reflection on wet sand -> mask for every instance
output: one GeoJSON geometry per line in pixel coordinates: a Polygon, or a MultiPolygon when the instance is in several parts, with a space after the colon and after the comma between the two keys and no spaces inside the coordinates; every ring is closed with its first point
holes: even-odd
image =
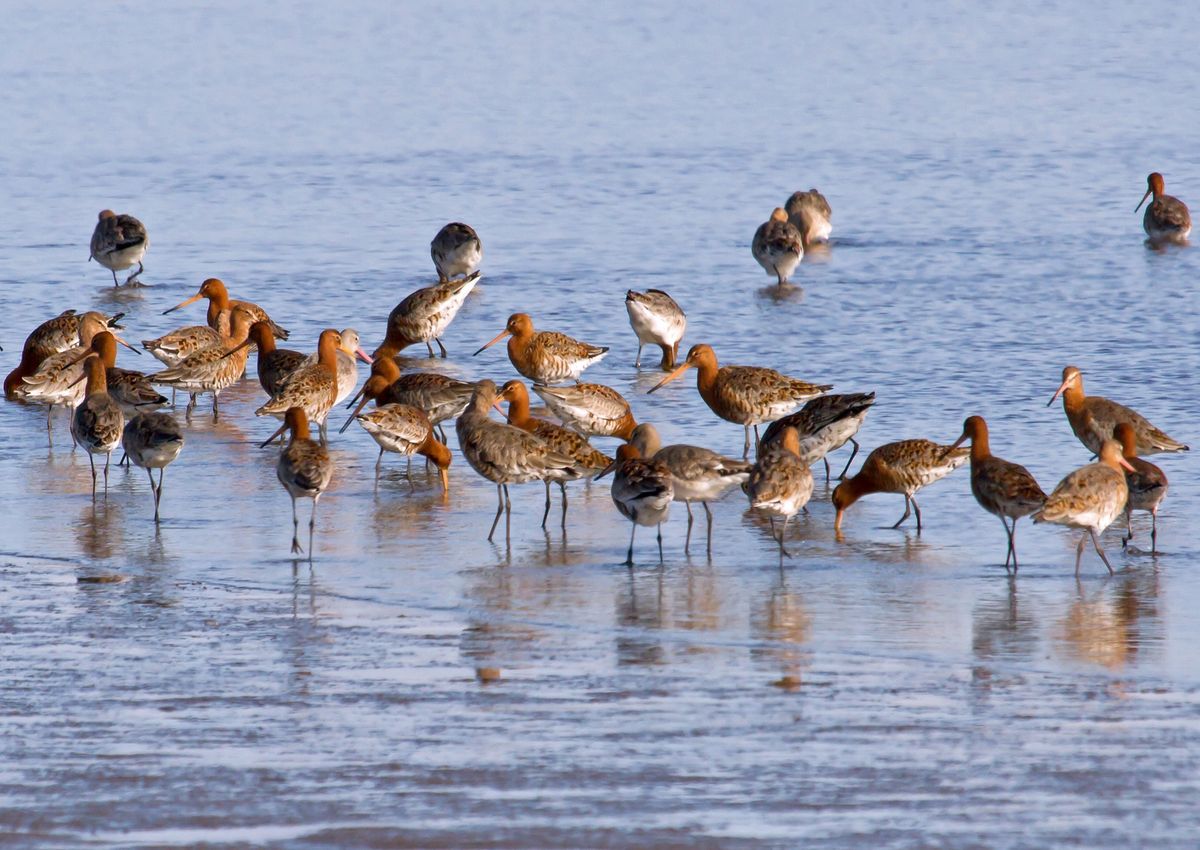
{"type": "Polygon", "coordinates": [[[972,651],[976,659],[982,663],[993,661],[1029,661],[1036,656],[1039,642],[1037,621],[1028,610],[1019,604],[1018,583],[1015,576],[1011,576],[1003,583],[1003,592],[992,592],[978,600],[972,612],[972,651]]]}
{"type": "Polygon", "coordinates": [[[752,609],[750,620],[751,634],[756,640],[752,647],[751,658],[776,671],[801,682],[803,671],[811,665],[811,652],[803,648],[811,637],[812,623],[802,594],[789,588],[787,575],[781,571],[779,578],[770,589],[752,609]]]}
{"type": "Polygon", "coordinates": [[[664,595],[665,568],[658,567],[639,571],[631,567],[626,569],[627,579],[619,584],[616,604],[617,626],[615,633],[616,660],[619,665],[652,665],[663,664],[668,660],[665,644],[659,634],[666,624],[668,614],[664,595]]]}
{"type": "Polygon", "coordinates": [[[1152,652],[1160,648],[1163,640],[1163,625],[1158,610],[1158,576],[1155,570],[1123,573],[1097,587],[1088,587],[1079,582],[1076,595],[1058,624],[1059,645],[1068,658],[1102,666],[1115,670],[1122,669],[1148,650],[1152,652]]]}

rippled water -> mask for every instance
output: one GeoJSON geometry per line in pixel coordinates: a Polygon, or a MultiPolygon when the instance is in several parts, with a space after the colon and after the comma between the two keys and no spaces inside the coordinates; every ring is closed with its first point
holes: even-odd
{"type": "MultiPolygon", "coordinates": [[[[781,569],[767,529],[736,496],[718,505],[714,560],[682,556],[683,511],[666,528],[667,563],[659,568],[650,532],[640,534],[634,570],[621,567],[628,531],[601,484],[573,486],[568,537],[539,530],[540,487],[515,488],[512,552],[485,542],[495,491],[455,455],[449,501],[423,473],[411,487],[394,458],[374,482],[375,444],[356,427],[334,441],[338,477],[320,507],[315,565],[289,559],[289,501],[276,481],[253,377],[225,393],[221,423],[195,417],[182,458],[167,471],[161,529],[142,473],[116,471],[107,500],[91,502],[87,457],[71,449],[64,416],[48,449],[40,408],[0,406],[0,842],[6,846],[573,847],[1193,847],[1197,835],[1200,588],[1196,573],[1197,489],[1189,455],[1161,460],[1171,479],[1155,558],[1105,537],[1116,577],[1089,552],[1076,583],[1071,532],[1021,524],[1021,575],[1005,578],[1001,529],[973,503],[965,470],[921,494],[927,529],[890,531],[902,499],[878,495],[853,506],[837,543],[824,482],[795,528],[797,557],[781,569]],[[499,668],[500,681],[481,685],[476,668],[499,668]]],[[[689,313],[688,343],[710,341],[724,361],[767,365],[844,390],[879,393],[862,435],[865,449],[899,437],[956,438],[965,414],[986,415],[997,454],[1025,463],[1047,488],[1088,457],[1049,398],[1067,362],[1084,368],[1090,391],[1124,401],[1194,445],[1198,254],[1147,251],[1134,209],[1150,169],[1165,173],[1168,191],[1198,202],[1195,12],[1186,7],[1082,8],[724,7],[363,6],[199,3],[107,8],[101,17],[62,4],[25,7],[3,23],[8,231],[0,247],[5,372],[31,327],[66,307],[126,310],[131,337],[148,338],[203,314],[160,316],[211,275],[270,310],[306,349],[324,326],[356,326],[372,348],[394,303],[431,278],[427,241],[449,219],[472,222],[485,242],[484,282],[446,335],[449,373],[502,380],[514,375],[500,348],[469,357],[515,311],[613,350],[587,377],[618,387],[665,437],[738,453],[742,429],[713,418],[687,379],[646,398],[658,373],[636,373],[622,299],[625,288],[665,287],[689,313]],[[795,188],[823,189],[834,207],[835,245],[799,268],[800,289],[779,299],[748,252],[752,230],[795,188]],[[143,289],[113,292],[106,271],[84,261],[96,212],[104,206],[137,214],[152,233],[143,289]]]]}

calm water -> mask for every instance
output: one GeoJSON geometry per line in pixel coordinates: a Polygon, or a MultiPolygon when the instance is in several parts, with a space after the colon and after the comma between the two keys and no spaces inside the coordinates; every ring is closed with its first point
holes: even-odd
{"type": "MultiPolygon", "coordinates": [[[[375,444],[356,426],[334,442],[338,478],[321,506],[314,567],[288,558],[290,506],[261,442],[276,424],[253,417],[261,392],[252,378],[226,392],[220,424],[198,415],[166,485],[159,531],[142,472],[116,471],[108,499],[92,504],[86,455],[72,450],[64,416],[48,450],[40,408],[0,404],[0,844],[17,847],[1053,847],[1196,846],[1200,784],[1200,584],[1196,569],[1200,506],[1192,457],[1170,457],[1158,559],[1105,539],[1119,573],[1111,579],[1090,550],[1075,582],[1072,533],[1021,524],[1019,578],[1004,577],[1002,531],[973,502],[964,470],[922,494],[926,532],[888,530],[903,500],[875,495],[852,508],[839,544],[823,483],[795,530],[796,558],[780,570],[773,541],[739,496],[718,504],[715,558],[682,557],[683,511],[666,527],[667,563],[661,569],[643,530],[633,571],[621,567],[628,531],[602,485],[574,485],[568,538],[540,531],[541,488],[516,488],[512,552],[485,542],[495,492],[456,455],[448,502],[429,477],[410,488],[396,459],[374,483],[375,444]],[[479,667],[500,668],[499,683],[478,684],[479,667]]],[[[1090,390],[1125,402],[1195,445],[1199,253],[1147,251],[1134,210],[1148,170],[1163,170],[1169,192],[1200,203],[1194,12],[1181,5],[1097,10],[1035,3],[1019,9],[799,6],[730,11],[713,4],[563,10],[544,5],[311,6],[219,3],[108,7],[102,16],[63,3],[10,9],[2,24],[7,236],[0,244],[5,372],[32,326],[67,307],[124,310],[135,340],[201,320],[202,311],[160,316],[211,275],[268,309],[306,349],[324,326],[355,326],[373,348],[396,301],[432,279],[427,242],[446,220],[470,221],[485,241],[484,282],[446,336],[451,374],[504,380],[514,375],[500,348],[469,357],[515,311],[613,350],[587,377],[618,387],[666,438],[739,453],[742,429],[712,417],[688,379],[646,398],[657,373],[636,374],[622,296],[626,288],[667,288],[689,313],[686,343],[711,342],[724,362],[760,364],[879,398],[861,435],[865,448],[908,436],[953,441],[968,413],[988,417],[997,454],[1025,463],[1047,488],[1088,458],[1049,399],[1067,362],[1084,369],[1090,390]],[[833,250],[801,265],[802,288],[779,300],[748,252],[752,230],[795,188],[824,190],[836,211],[833,250]],[[113,293],[106,271],[83,261],[97,210],[133,211],[151,230],[144,289],[113,293]]]]}

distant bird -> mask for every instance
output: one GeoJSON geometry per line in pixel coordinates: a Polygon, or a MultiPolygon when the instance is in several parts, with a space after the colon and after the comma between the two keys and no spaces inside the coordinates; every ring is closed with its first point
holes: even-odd
{"type": "Polygon", "coordinates": [[[105,369],[99,356],[92,354],[85,361],[84,375],[77,380],[86,380],[86,394],[83,400],[75,409],[71,423],[71,433],[75,443],[87,452],[91,467],[93,500],[96,493],[96,473],[94,455],[103,453],[106,457],[104,469],[104,491],[107,496],[108,470],[112,452],[121,442],[124,419],[120,406],[107,393],[105,369]]]}
{"type": "Polygon", "coordinates": [[[1084,392],[1083,376],[1076,366],[1068,366],[1063,369],[1061,384],[1047,405],[1051,405],[1061,395],[1063,399],[1063,407],[1074,433],[1088,449],[1097,454],[1101,443],[1110,437],[1118,423],[1127,422],[1132,425],[1136,435],[1138,454],[1142,456],[1158,453],[1188,451],[1189,447],[1168,436],[1141,415],[1129,408],[1099,396],[1086,396],[1084,392]],[[1094,428],[1087,425],[1088,412],[1094,418],[1094,428]]]}
{"type": "Polygon", "coordinates": [[[1121,444],[1124,460],[1131,466],[1133,471],[1125,471],[1125,478],[1129,493],[1125,509],[1127,532],[1123,539],[1124,546],[1134,537],[1131,522],[1132,510],[1148,511],[1152,517],[1152,554],[1156,554],[1157,522],[1157,511],[1168,492],[1168,480],[1163,470],[1154,464],[1137,457],[1136,446],[1136,436],[1131,424],[1122,422],[1114,430],[1114,439],[1121,444]]]}
{"type": "Polygon", "coordinates": [[[154,498],[154,520],[157,524],[160,519],[159,511],[165,468],[178,457],[184,444],[184,437],[182,429],[176,420],[169,414],[151,411],[136,413],[124,426],[121,443],[126,454],[136,466],[146,469],[154,498]],[[160,473],[156,486],[152,472],[156,467],[160,473]]]}
{"type": "Polygon", "coordinates": [[[108,209],[100,211],[91,239],[89,260],[93,259],[112,272],[115,287],[119,285],[115,271],[130,268],[136,263],[139,269],[128,276],[124,283],[129,286],[144,270],[142,259],[150,244],[146,229],[142,223],[131,215],[115,213],[108,209]]]}
{"type": "Polygon", "coordinates": [[[442,227],[431,242],[431,256],[441,280],[445,281],[460,275],[464,277],[471,275],[479,266],[483,252],[481,242],[475,230],[466,224],[455,221],[442,227]]]}
{"type": "Polygon", "coordinates": [[[634,368],[640,368],[640,358],[644,344],[658,345],[662,352],[661,369],[668,371],[674,368],[680,342],[686,329],[686,317],[681,308],[665,291],[650,289],[643,293],[632,290],[627,291],[625,302],[631,325],[640,342],[634,368]]]}
{"type": "Polygon", "coordinates": [[[842,519],[847,508],[860,498],[873,493],[896,493],[905,495],[905,512],[891,528],[898,528],[915,510],[918,534],[922,529],[922,517],[915,495],[920,489],[941,479],[963,464],[968,459],[968,450],[938,444],[922,438],[885,444],[872,451],[857,474],[838,485],[832,493],[832,501],[836,510],[835,532],[840,532],[842,519]]]}
{"type": "Polygon", "coordinates": [[[430,342],[437,342],[443,358],[448,354],[440,338],[480,279],[480,272],[474,271],[462,278],[442,281],[434,285],[419,289],[406,296],[389,314],[384,343],[371,355],[376,359],[393,357],[404,348],[421,342],[425,342],[430,357],[435,356],[430,342]]]}
{"type": "Polygon", "coordinates": [[[535,331],[531,318],[526,313],[514,313],[508,319],[505,330],[475,352],[475,356],[508,336],[507,350],[511,362],[518,372],[538,384],[552,384],[578,380],[583,371],[603,358],[609,351],[608,347],[594,346],[553,331],[535,331]]]}
{"type": "Polygon", "coordinates": [[[708,344],[692,345],[684,362],[647,392],[652,393],[680,376],[690,367],[697,368],[697,388],[705,403],[720,418],[743,425],[745,433],[744,456],[748,456],[750,447],[750,427],[754,427],[756,445],[758,440],[758,424],[773,421],[792,411],[797,406],[831,389],[832,385],[817,385],[789,377],[771,369],[751,366],[719,366],[715,352],[708,344]]]}
{"type": "Polygon", "coordinates": [[[971,489],[977,503],[988,512],[1000,518],[1004,526],[1008,542],[1005,565],[1007,570],[1010,559],[1015,573],[1018,568],[1015,546],[1015,529],[1017,520],[1042,508],[1047,497],[1034,477],[1021,465],[993,456],[990,452],[988,426],[981,416],[970,416],[964,422],[962,434],[949,450],[955,449],[967,440],[971,441],[970,453],[971,489]]]}
{"type": "Polygon", "coordinates": [[[759,451],[778,440],[786,427],[795,427],[799,437],[799,455],[804,464],[810,467],[820,459],[824,462],[827,484],[831,473],[827,456],[848,442],[853,445],[853,450],[838,478],[843,480],[860,448],[855,438],[875,400],[875,392],[850,394],[826,394],[810,400],[800,410],[777,419],[763,433],[759,451]]]}
{"type": "Polygon", "coordinates": [[[616,437],[623,440],[628,440],[637,424],[632,414],[629,402],[616,390],[605,385],[587,382],[581,382],[576,384],[558,387],[534,385],[532,389],[543,400],[550,411],[568,426],[585,436],[616,437]]]}
{"type": "Polygon", "coordinates": [[[1048,498],[1044,507],[1033,515],[1033,523],[1049,522],[1086,530],[1089,534],[1081,535],[1076,550],[1076,574],[1078,575],[1084,544],[1088,536],[1110,573],[1114,572],[1100,543],[1099,536],[1125,509],[1128,496],[1125,471],[1136,471],[1123,457],[1119,444],[1112,440],[1106,440],[1100,446],[1099,461],[1077,469],[1066,476],[1055,488],[1048,498]]]}
{"type": "Polygon", "coordinates": [[[800,457],[800,440],[796,427],[785,427],[777,440],[764,448],[750,472],[745,488],[752,509],[764,512],[770,517],[772,534],[775,535],[775,517],[783,517],[783,524],[777,538],[780,550],[780,558],[792,556],[785,547],[786,530],[791,517],[805,507],[812,495],[814,485],[811,471],[800,457]]]}
{"type": "Polygon", "coordinates": [[[804,255],[804,247],[800,231],[789,222],[787,212],[781,208],[776,208],[769,220],[758,227],[752,241],[752,254],[768,275],[775,275],[779,286],[785,286],[804,255]]]}
{"type": "Polygon", "coordinates": [[[704,509],[707,521],[707,555],[712,556],[712,514],[707,502],[718,500],[733,487],[743,485],[750,475],[751,465],[745,461],[728,458],[708,449],[692,445],[678,444],[663,446],[656,428],[648,423],[642,423],[634,429],[629,442],[638,449],[639,456],[645,459],[665,463],[671,474],[674,501],[684,502],[688,516],[685,544],[685,554],[689,554],[690,540],[694,517],[690,506],[692,501],[699,501],[704,509]]]}
{"type": "Polygon", "coordinates": [[[827,242],[831,233],[831,209],[826,199],[817,189],[813,188],[806,192],[800,191],[794,192],[787,201],[785,208],[789,222],[799,231],[806,251],[811,245],[821,242],[827,242]]]}
{"type": "Polygon", "coordinates": [[[291,549],[292,554],[304,554],[299,543],[296,499],[309,497],[312,501],[312,510],[309,526],[309,561],[312,561],[316,510],[319,499],[331,482],[333,474],[333,463],[326,448],[310,438],[309,423],[302,407],[292,407],[284,415],[284,423],[260,447],[264,448],[284,433],[290,431],[290,440],[279,456],[276,469],[278,478],[291,497],[293,509],[293,539],[291,549]]]}
{"type": "Polygon", "coordinates": [[[1147,178],[1148,189],[1135,210],[1139,210],[1149,196],[1154,198],[1144,213],[1143,226],[1145,231],[1151,240],[1167,240],[1184,241],[1189,236],[1191,228],[1190,214],[1187,205],[1178,198],[1165,194],[1165,187],[1163,177],[1159,172],[1151,172],[1147,178]]]}
{"type": "Polygon", "coordinates": [[[661,525],[667,518],[673,497],[673,483],[669,467],[662,461],[642,459],[638,448],[629,442],[618,448],[615,460],[604,470],[596,476],[597,480],[613,471],[614,477],[611,487],[612,500],[621,514],[632,522],[631,536],[625,565],[633,567],[633,545],[637,526],[656,526],[660,565],[663,561],[661,525]]]}

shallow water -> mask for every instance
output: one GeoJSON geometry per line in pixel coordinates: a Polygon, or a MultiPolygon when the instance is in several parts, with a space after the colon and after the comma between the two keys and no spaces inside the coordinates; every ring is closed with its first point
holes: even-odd
{"type": "MultiPolygon", "coordinates": [[[[1076,582],[1072,532],[1020,524],[1020,576],[1005,577],[1003,534],[971,498],[965,469],[921,494],[925,531],[887,529],[903,510],[899,496],[872,496],[851,508],[839,543],[822,477],[782,570],[767,528],[736,495],[717,505],[714,559],[682,555],[685,514],[673,511],[660,568],[650,531],[639,532],[634,570],[621,566],[629,533],[602,484],[572,485],[568,536],[540,531],[541,488],[515,487],[512,552],[484,541],[496,494],[456,453],[449,501],[420,467],[411,486],[394,458],[374,482],[375,444],[355,426],[334,441],[338,477],[320,506],[314,566],[288,557],[289,501],[274,477],[275,452],[255,447],[275,426],[252,416],[261,394],[252,377],[224,393],[221,422],[195,415],[183,455],[167,472],[160,529],[140,470],[114,472],[108,497],[92,503],[87,457],[71,448],[64,415],[48,449],[40,408],[0,406],[0,819],[5,846],[574,847],[1193,847],[1197,830],[1200,588],[1194,567],[1199,510],[1190,456],[1159,457],[1171,480],[1155,558],[1106,536],[1113,578],[1090,550],[1076,582]],[[499,668],[500,681],[481,685],[477,668],[499,668]]],[[[1049,399],[1067,362],[1083,368],[1089,389],[1140,409],[1172,435],[1193,443],[1197,252],[1146,250],[1135,206],[1152,168],[1185,200],[1199,198],[1196,112],[1185,107],[1198,66],[1187,8],[950,10],[893,7],[745,10],[457,6],[314,8],[222,3],[124,8],[97,22],[63,4],[29,7],[5,21],[7,239],[0,242],[5,372],[31,327],[66,307],[126,310],[130,338],[149,338],[203,314],[159,315],[213,275],[267,308],[305,349],[324,326],[356,326],[371,349],[393,304],[432,277],[426,244],[446,220],[470,221],[485,241],[484,281],[445,336],[451,360],[412,364],[501,381],[514,375],[500,347],[470,358],[513,311],[613,350],[586,378],[618,387],[666,439],[739,453],[742,430],[710,415],[689,378],[646,398],[659,373],[632,370],[636,344],[621,303],[626,288],[667,288],[689,314],[686,344],[711,342],[724,362],[760,364],[879,398],[860,436],[865,448],[908,436],[953,441],[969,413],[988,417],[995,452],[1026,464],[1047,489],[1088,456],[1049,399]],[[800,266],[800,287],[780,298],[748,253],[752,230],[794,189],[820,186],[834,206],[834,246],[800,266]],[[113,291],[106,271],[83,261],[100,207],[136,213],[152,233],[143,289],[113,291]]]]}

